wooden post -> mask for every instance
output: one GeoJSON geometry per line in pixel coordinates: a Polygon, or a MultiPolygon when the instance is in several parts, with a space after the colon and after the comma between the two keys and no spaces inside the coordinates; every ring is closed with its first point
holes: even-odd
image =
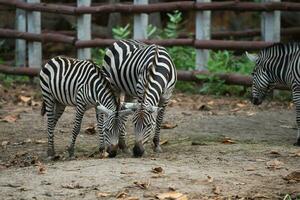
{"type": "MultiPolygon", "coordinates": [[[[91,40],[91,14],[84,14],[77,17],[77,36],[78,40],[91,40]]],[[[77,57],[80,59],[91,59],[91,49],[89,48],[82,48],[77,50],[77,57]]],[[[77,0],[77,5],[78,7],[83,6],[90,6],[91,4],[91,0],[77,0]]]]}
{"type": "MultiPolygon", "coordinates": [[[[280,40],[280,25],[281,27],[280,18],[281,14],[280,11],[273,11],[271,12],[264,12],[263,11],[261,20],[262,38],[264,41],[268,41],[279,42],[280,40]]],[[[280,0],[262,0],[265,2],[280,2],[280,0]]]]}
{"type": "MultiPolygon", "coordinates": [[[[26,66],[26,41],[21,39],[16,39],[15,48],[15,65],[18,67],[22,67],[26,66]]],[[[17,31],[26,32],[26,12],[25,10],[17,9],[16,10],[15,28],[17,31]]],[[[20,0],[24,2],[27,0],[20,0]]]]}
{"type": "MultiPolygon", "coordinates": [[[[29,67],[37,68],[41,68],[42,62],[42,47],[40,42],[28,42],[28,61],[29,67]]],[[[40,34],[41,32],[41,13],[36,11],[29,11],[31,12],[27,12],[27,24],[28,32],[33,33],[40,34]]],[[[28,3],[40,3],[40,0],[27,0],[28,3]]]]}
{"type": "MultiPolygon", "coordinates": [[[[210,39],[211,31],[211,11],[197,11],[196,14],[196,33],[195,38],[201,40],[208,40],[210,39]]],[[[209,57],[209,51],[207,50],[196,49],[196,70],[205,70],[209,57]]],[[[211,0],[195,0],[198,2],[211,2],[211,0]]]]}
{"type": "MultiPolygon", "coordinates": [[[[133,38],[138,40],[143,39],[147,39],[147,34],[148,18],[148,14],[143,14],[143,13],[141,14],[135,14],[134,17],[133,38]]],[[[134,0],[134,5],[137,5],[148,4],[148,0],[134,0]]]]}

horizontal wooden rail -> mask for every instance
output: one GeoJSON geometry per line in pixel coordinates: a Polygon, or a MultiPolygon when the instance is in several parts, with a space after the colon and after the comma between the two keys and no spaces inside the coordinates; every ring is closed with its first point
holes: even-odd
{"type": "Polygon", "coordinates": [[[6,29],[0,28],[0,38],[5,38],[22,39],[30,41],[37,41],[45,43],[46,42],[56,42],[70,44],[74,44],[76,40],[76,38],[74,37],[61,34],[49,33],[36,34],[34,33],[22,32],[11,29],[6,29]]]}
{"type": "MultiPolygon", "coordinates": [[[[205,82],[208,80],[196,78],[199,75],[215,76],[217,77],[221,80],[225,80],[224,81],[225,84],[236,85],[240,85],[250,87],[252,84],[252,78],[249,76],[231,73],[222,74],[222,73],[217,74],[213,74],[207,71],[187,71],[179,70],[177,73],[178,80],[185,81],[203,83],[201,82],[205,82]]],[[[35,68],[23,67],[13,67],[4,65],[0,65],[0,73],[15,75],[24,75],[32,77],[40,75],[39,74],[40,69],[35,68]]],[[[288,90],[289,88],[285,86],[279,85],[275,88],[277,89],[284,90],[288,90]]]]}
{"type": "MultiPolygon", "coordinates": [[[[180,39],[148,40],[141,40],[148,44],[156,44],[167,47],[172,46],[192,46],[199,49],[226,50],[258,50],[264,48],[273,44],[272,42],[254,41],[244,41],[222,40],[197,40],[186,38],[178,38],[180,39]]],[[[102,39],[82,40],[78,40],[74,37],[60,34],[48,33],[37,34],[17,31],[10,29],[4,29],[0,28],[0,38],[6,38],[23,39],[31,41],[48,42],[56,42],[69,44],[73,45],[77,48],[100,47],[107,47],[117,40],[111,39],[102,39]]]]}
{"type": "Polygon", "coordinates": [[[146,5],[115,4],[86,7],[82,6],[80,7],[70,6],[59,4],[34,3],[30,4],[16,0],[0,0],[0,5],[11,6],[22,9],[32,11],[37,11],[55,13],[72,15],[85,14],[97,14],[117,12],[126,13],[142,13],[165,12],[169,12],[175,10],[212,10],[248,11],[272,11],[276,10],[287,11],[300,11],[300,3],[288,2],[279,2],[259,3],[245,2],[233,1],[223,2],[201,3],[197,3],[193,1],[185,1],[184,3],[180,2],[157,3],[146,5]]]}

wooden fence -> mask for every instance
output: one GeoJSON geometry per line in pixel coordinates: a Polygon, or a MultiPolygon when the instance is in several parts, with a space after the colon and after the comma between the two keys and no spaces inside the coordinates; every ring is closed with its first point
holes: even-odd
{"type": "MultiPolygon", "coordinates": [[[[195,65],[197,70],[204,70],[208,56],[208,49],[249,50],[257,50],[270,45],[275,42],[280,41],[280,32],[289,30],[280,30],[280,11],[300,11],[300,3],[286,2],[280,2],[280,0],[266,0],[262,3],[243,2],[235,1],[213,2],[209,0],[182,1],[165,3],[148,4],[148,0],[134,0],[133,4],[91,5],[91,0],[77,0],[77,6],[40,3],[40,0],[0,0],[0,5],[16,9],[16,30],[0,28],[0,38],[9,38],[16,39],[16,66],[26,66],[26,50],[28,58],[28,66],[31,68],[40,68],[42,60],[41,45],[46,42],[59,42],[73,45],[78,49],[77,57],[84,59],[91,59],[91,47],[105,47],[113,43],[116,40],[104,38],[98,38],[92,39],[91,24],[91,14],[99,14],[117,12],[134,14],[134,38],[142,40],[148,43],[154,43],[165,46],[173,46],[177,45],[192,46],[196,48],[196,58],[195,65]],[[261,29],[254,32],[262,35],[263,41],[239,41],[210,39],[215,36],[211,32],[211,11],[253,11],[262,12],[261,23],[261,29]],[[148,40],[145,33],[148,23],[148,13],[159,12],[169,12],[174,10],[189,11],[196,11],[195,24],[195,35],[193,39],[185,38],[158,40],[148,40]],[[63,34],[60,32],[45,32],[41,30],[41,12],[45,12],[72,15],[77,16],[77,33],[67,34],[63,34]],[[25,40],[28,44],[27,48],[25,40]]],[[[11,71],[6,69],[4,71],[5,66],[0,66],[0,72],[11,71]]],[[[14,75],[18,70],[22,73],[22,69],[14,69],[14,75]]],[[[179,78],[182,77],[179,73],[179,78]]],[[[293,31],[300,31],[294,29],[293,31]]]]}

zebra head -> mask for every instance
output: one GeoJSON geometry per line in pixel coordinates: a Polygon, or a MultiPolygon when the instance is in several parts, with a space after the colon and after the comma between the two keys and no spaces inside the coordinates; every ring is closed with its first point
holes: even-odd
{"type": "Polygon", "coordinates": [[[119,140],[121,133],[125,133],[125,123],[128,115],[134,112],[130,109],[128,109],[112,111],[108,109],[102,105],[97,106],[98,113],[103,113],[106,117],[103,124],[103,128],[104,142],[106,149],[106,150],[109,155],[109,157],[114,157],[117,155],[119,140]]]}
{"type": "Polygon", "coordinates": [[[252,85],[252,98],[251,100],[254,105],[260,105],[263,101],[265,97],[274,86],[271,75],[270,74],[267,69],[266,64],[266,63],[261,60],[259,56],[259,55],[254,54],[250,54],[246,52],[247,57],[252,61],[255,62],[256,65],[252,73],[253,80],[252,85]]]}
{"type": "MultiPolygon", "coordinates": [[[[151,135],[153,129],[155,125],[155,119],[154,115],[156,111],[157,112],[159,108],[155,106],[146,105],[142,104],[133,104],[129,107],[131,107],[131,109],[135,110],[133,117],[134,130],[135,134],[135,144],[133,148],[133,153],[135,157],[139,157],[142,156],[145,150],[143,145],[146,143],[151,135]]],[[[126,107],[128,107],[128,104],[127,105],[126,107]]]]}

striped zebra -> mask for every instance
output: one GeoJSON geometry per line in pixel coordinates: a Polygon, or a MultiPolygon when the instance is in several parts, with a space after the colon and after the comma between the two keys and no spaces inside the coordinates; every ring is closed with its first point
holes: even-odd
{"type": "Polygon", "coordinates": [[[155,131],[153,139],[155,152],[161,152],[161,148],[159,143],[160,139],[160,129],[166,107],[176,83],[177,77],[175,66],[172,60],[164,47],[154,45],[147,45],[141,42],[134,40],[121,40],[116,42],[110,47],[106,51],[103,64],[103,70],[111,83],[118,98],[123,94],[136,98],[138,102],[137,104],[130,104],[130,107],[135,109],[133,118],[135,137],[135,144],[133,150],[134,156],[138,157],[143,155],[144,151],[143,143],[147,142],[155,126],[155,131]],[[156,120],[154,114],[157,113],[156,120]]]}
{"type": "Polygon", "coordinates": [[[96,111],[97,127],[99,131],[100,143],[100,152],[104,152],[106,146],[110,157],[114,157],[116,154],[116,149],[115,147],[118,143],[119,132],[123,130],[125,126],[123,118],[130,114],[131,110],[119,110],[119,103],[112,92],[110,84],[106,78],[101,74],[101,70],[93,62],[86,60],[80,60],[59,56],[52,59],[46,63],[40,72],[40,83],[43,100],[41,115],[47,114],[48,151],[47,152],[50,158],[55,155],[54,146],[54,130],[57,122],[63,113],[66,106],[71,106],[76,107],[76,111],[75,124],[72,133],[72,139],[68,150],[70,158],[74,156],[74,149],[76,138],[79,133],[84,112],[91,107],[95,107],[96,111]]]}
{"type": "Polygon", "coordinates": [[[292,91],[293,100],[296,106],[296,118],[298,129],[298,135],[296,145],[300,146],[300,43],[289,43],[287,44],[277,43],[273,45],[262,50],[257,54],[252,54],[246,53],[249,59],[255,62],[256,64],[253,74],[252,99],[252,103],[256,105],[261,104],[264,98],[268,92],[274,88],[275,84],[279,83],[290,87],[292,91]]]}

